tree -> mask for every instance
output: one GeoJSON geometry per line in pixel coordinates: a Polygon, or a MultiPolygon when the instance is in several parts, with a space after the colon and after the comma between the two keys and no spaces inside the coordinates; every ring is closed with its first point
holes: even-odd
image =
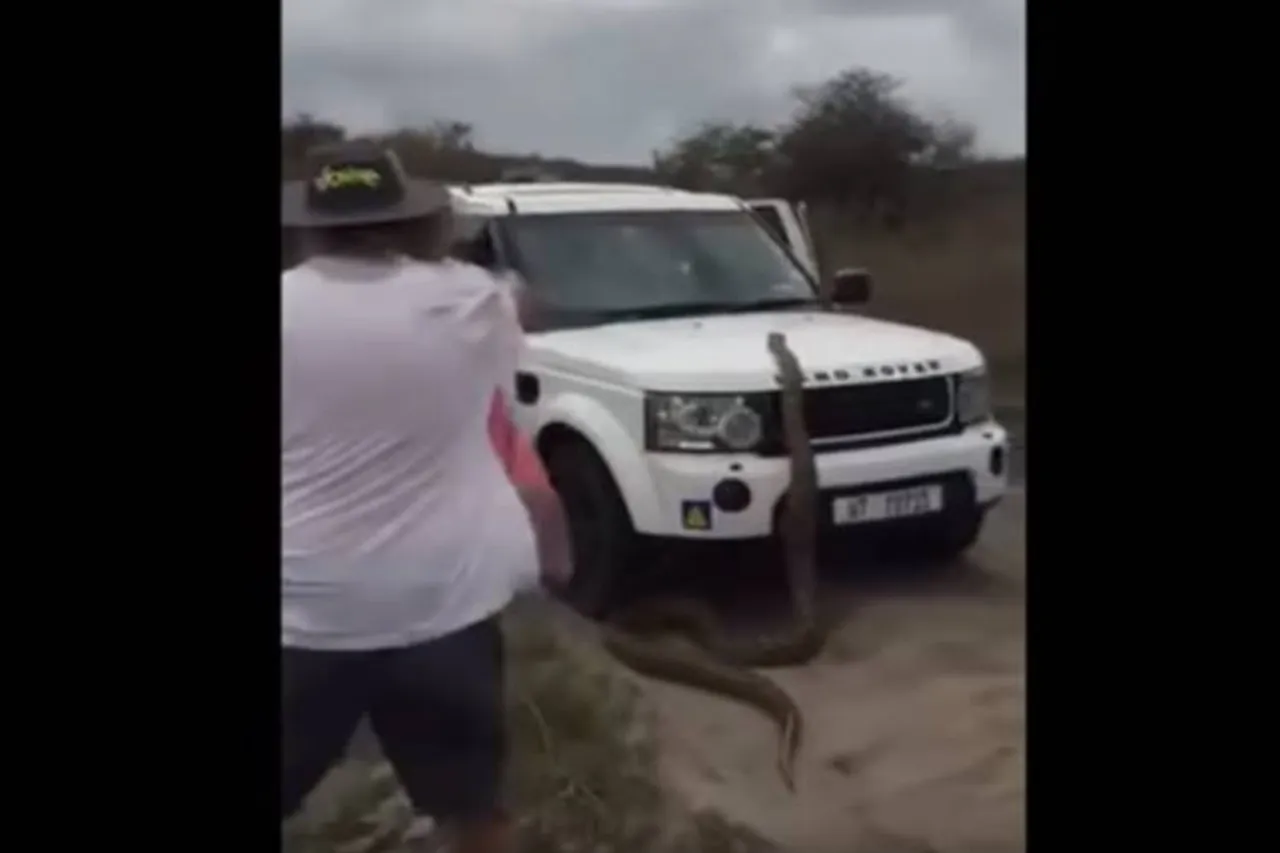
{"type": "Polygon", "coordinates": [[[894,77],[858,67],[844,72],[820,86],[797,89],[795,94],[799,104],[789,128],[779,138],[778,148],[785,168],[787,194],[828,202],[854,210],[865,218],[882,219],[903,208],[908,174],[912,163],[929,149],[933,129],[897,95],[902,83],[894,77]]]}
{"type": "Polygon", "coordinates": [[[654,169],[663,180],[684,188],[806,199],[854,212],[862,221],[894,225],[903,221],[909,208],[920,201],[930,205],[944,197],[947,179],[943,173],[970,161],[975,132],[969,125],[950,119],[931,121],[916,113],[899,95],[901,84],[896,78],[863,68],[853,68],[820,85],[795,89],[796,108],[790,122],[774,130],[748,124],[708,123],[654,156],[654,169]]]}
{"type": "Polygon", "coordinates": [[[281,129],[281,146],[282,164],[287,177],[291,176],[294,170],[300,167],[308,150],[317,145],[338,142],[346,138],[346,130],[339,125],[318,119],[307,113],[301,113],[293,118],[284,122],[281,129]]]}
{"type": "Polygon", "coordinates": [[[777,162],[774,132],[752,125],[712,123],[704,125],[692,134],[678,141],[669,151],[654,153],[654,170],[662,180],[684,188],[735,192],[746,195],[763,194],[774,178],[777,162]]]}
{"type": "Polygon", "coordinates": [[[952,169],[967,165],[974,161],[973,153],[976,140],[976,130],[969,124],[947,117],[933,123],[928,143],[917,159],[917,163],[940,169],[952,169]]]}
{"type": "Polygon", "coordinates": [[[435,122],[422,132],[423,139],[430,141],[437,149],[455,151],[474,151],[474,128],[470,123],[448,120],[435,122]]]}
{"type": "Polygon", "coordinates": [[[409,173],[436,180],[462,183],[495,180],[499,171],[493,157],[477,150],[474,139],[474,127],[469,123],[450,120],[438,120],[424,127],[399,130],[380,139],[396,150],[409,173]]]}

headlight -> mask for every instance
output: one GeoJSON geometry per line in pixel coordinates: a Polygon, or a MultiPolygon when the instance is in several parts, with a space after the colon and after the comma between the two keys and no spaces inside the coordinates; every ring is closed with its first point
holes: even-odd
{"type": "Polygon", "coordinates": [[[961,425],[968,425],[988,420],[991,416],[991,402],[989,382],[985,367],[957,375],[956,392],[956,412],[961,425]]]}
{"type": "Polygon", "coordinates": [[[763,433],[763,424],[759,412],[750,406],[743,396],[723,395],[650,394],[646,399],[648,449],[659,451],[707,451],[724,450],[736,452],[750,451],[760,443],[763,433]]]}

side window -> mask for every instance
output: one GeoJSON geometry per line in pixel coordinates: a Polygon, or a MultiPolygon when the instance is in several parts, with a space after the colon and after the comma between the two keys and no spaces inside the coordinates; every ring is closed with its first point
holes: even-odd
{"type": "Polygon", "coordinates": [[[773,205],[765,204],[761,205],[750,205],[751,210],[758,215],[766,226],[783,245],[791,248],[782,220],[777,210],[773,205]]]}

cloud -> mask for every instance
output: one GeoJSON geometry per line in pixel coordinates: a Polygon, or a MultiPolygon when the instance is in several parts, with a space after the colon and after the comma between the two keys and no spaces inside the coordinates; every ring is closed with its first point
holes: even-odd
{"type": "Polygon", "coordinates": [[[819,82],[850,66],[867,66],[904,79],[904,93],[926,111],[945,112],[977,125],[980,146],[999,154],[1025,151],[1025,4],[1016,0],[617,0],[283,0],[283,101],[286,114],[309,112],[363,131],[449,119],[473,123],[482,144],[495,150],[549,153],[599,161],[640,162],[680,133],[707,119],[775,123],[788,117],[794,85],[819,82]]]}

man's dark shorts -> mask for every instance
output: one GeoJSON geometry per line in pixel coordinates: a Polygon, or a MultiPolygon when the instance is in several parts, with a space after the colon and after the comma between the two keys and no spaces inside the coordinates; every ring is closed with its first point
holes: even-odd
{"type": "Polygon", "coordinates": [[[503,645],[496,616],[449,635],[410,647],[370,651],[319,651],[290,648],[282,649],[282,819],[293,814],[326,773],[340,761],[363,716],[367,714],[382,748],[418,814],[443,822],[484,820],[498,812],[505,751],[503,712],[503,645]]]}

